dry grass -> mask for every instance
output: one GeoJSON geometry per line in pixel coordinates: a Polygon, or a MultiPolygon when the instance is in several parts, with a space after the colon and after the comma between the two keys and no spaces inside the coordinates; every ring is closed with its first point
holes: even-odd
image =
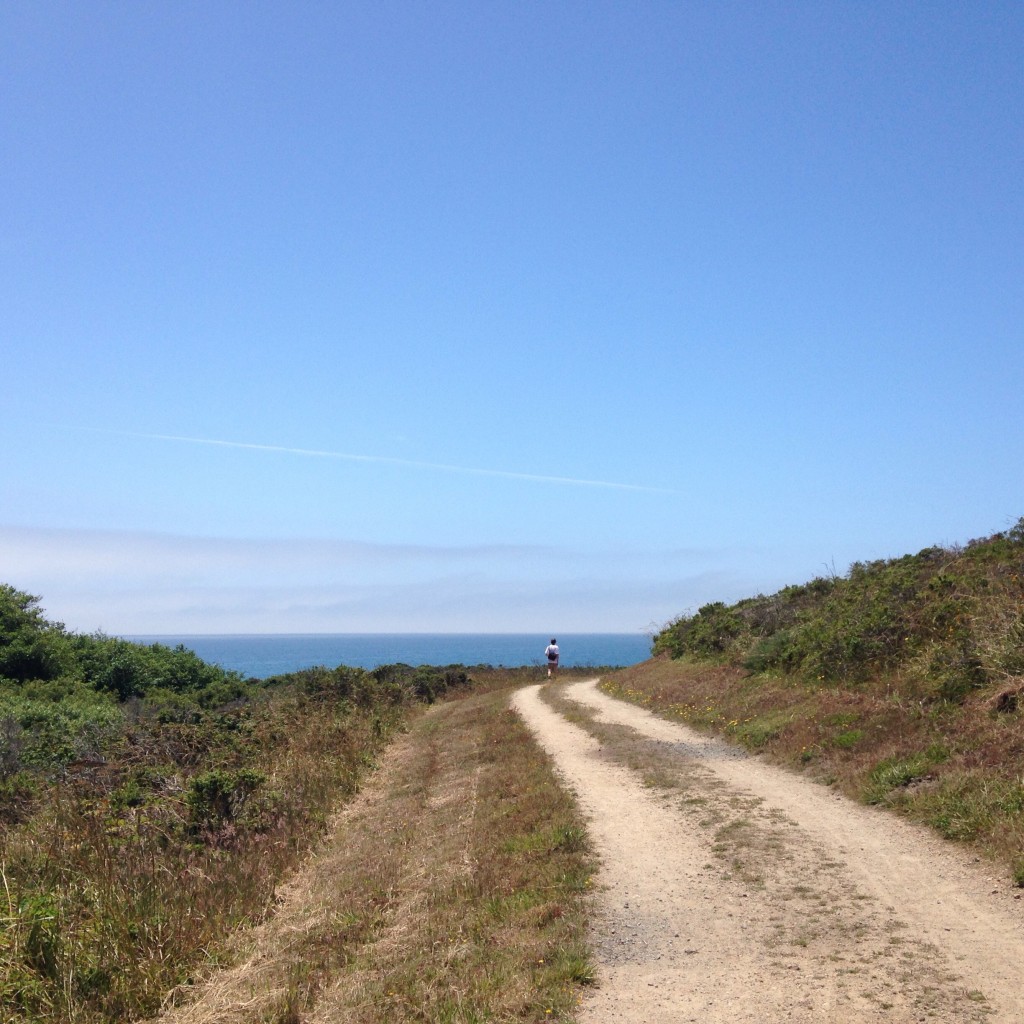
{"type": "Polygon", "coordinates": [[[820,685],[778,675],[753,675],[735,666],[698,664],[661,658],[611,674],[601,685],[606,690],[672,720],[720,735],[835,788],[856,800],[887,805],[951,838],[970,842],[980,853],[1000,863],[1017,884],[1024,884],[1024,706],[1001,709],[995,691],[982,690],[960,705],[924,701],[909,681],[890,674],[854,686],[820,685]]]}
{"type": "MultiPolygon", "coordinates": [[[[211,710],[141,701],[124,711],[121,737],[99,756],[74,762],[59,774],[33,776],[22,801],[8,778],[1,805],[0,825],[0,1021],[95,1024],[136,1019],[156,1013],[169,991],[179,990],[223,960],[223,945],[235,931],[256,925],[274,911],[276,890],[325,830],[328,816],[351,797],[394,731],[418,705],[410,681],[381,679],[353,670],[310,670],[261,694],[211,710]]],[[[474,670],[479,694],[543,677],[540,670],[474,670]]],[[[355,922],[347,908],[338,927],[359,933],[367,916],[355,922]]],[[[298,993],[307,982],[297,975],[287,985],[298,993]]],[[[463,674],[452,692],[466,688],[463,674]]]]}
{"type": "Polygon", "coordinates": [[[216,978],[195,1003],[170,1012],[168,1019],[182,1023],[270,1022],[449,1022],[570,1020],[581,987],[593,977],[582,924],[593,863],[576,809],[518,718],[507,707],[507,691],[501,689],[440,704],[418,719],[387,757],[383,770],[338,820],[328,847],[299,875],[274,920],[240,939],[241,966],[216,978]]]}
{"type": "Polygon", "coordinates": [[[354,792],[360,775],[401,718],[401,708],[344,713],[290,699],[257,705],[247,717],[239,717],[237,732],[244,742],[222,743],[216,749],[222,778],[234,778],[242,768],[265,780],[258,795],[237,804],[221,821],[193,820],[185,772],[191,750],[169,762],[174,730],[159,725],[135,731],[130,751],[134,761],[83,769],[60,785],[53,785],[37,814],[26,825],[0,830],[1,902],[4,920],[0,928],[0,1020],[88,1023],[130,1020],[156,1010],[167,991],[212,960],[228,934],[261,919],[272,905],[278,878],[294,866],[322,830],[325,810],[354,792]],[[116,797],[139,772],[157,779],[158,792],[153,797],[123,804],[116,797]]]}

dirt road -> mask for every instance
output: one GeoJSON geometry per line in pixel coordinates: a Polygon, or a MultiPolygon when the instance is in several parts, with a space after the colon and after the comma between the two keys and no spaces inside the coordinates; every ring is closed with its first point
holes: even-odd
{"type": "Polygon", "coordinates": [[[583,1007],[581,1022],[630,1021],[634,1024],[774,1022],[910,1022],[1018,1024],[1024,1020],[1024,903],[986,876],[985,867],[931,836],[884,813],[863,808],[795,776],[601,693],[594,680],[559,688],[562,704],[539,686],[517,691],[512,702],[557,764],[585,810],[602,863],[596,932],[601,984],[583,1007]]]}

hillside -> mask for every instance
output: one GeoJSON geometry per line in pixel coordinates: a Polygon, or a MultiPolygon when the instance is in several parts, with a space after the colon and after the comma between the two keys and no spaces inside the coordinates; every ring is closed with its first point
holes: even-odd
{"type": "MultiPolygon", "coordinates": [[[[383,826],[384,812],[371,811],[362,846],[347,832],[339,838],[356,889],[312,943],[311,961],[286,963],[284,992],[271,995],[263,1021],[293,1021],[323,983],[330,963],[345,964],[356,950],[377,941],[400,874],[424,868],[417,844],[447,827],[465,843],[453,855],[439,842],[427,845],[441,872],[470,849],[495,872],[481,893],[453,893],[450,918],[456,933],[474,912],[498,939],[481,939],[485,965],[501,967],[502,982],[489,986],[483,1000],[543,1020],[545,1008],[565,1004],[565,981],[586,970],[573,910],[589,874],[582,828],[539,755],[509,720],[503,691],[521,680],[515,673],[489,673],[473,682],[462,668],[314,669],[268,680],[248,680],[206,664],[189,650],[70,633],[43,615],[37,598],[3,585],[0,601],[0,1021],[101,1024],[143,1019],[176,1000],[226,958],[233,937],[277,916],[280,889],[324,838],[394,738],[418,723],[416,752],[403,783],[418,787],[394,797],[395,830],[383,826]],[[436,801],[458,783],[440,765],[468,744],[453,766],[486,804],[468,832],[459,822],[467,807],[453,802],[447,819],[436,801]],[[446,698],[472,692],[475,701],[452,702],[430,729],[423,712],[446,698]],[[460,716],[460,723],[438,731],[437,723],[460,716]]],[[[419,977],[404,994],[412,1015],[446,997],[443,986],[419,977]]],[[[424,915],[423,928],[440,928],[437,916],[424,915]]]]}
{"type": "Polygon", "coordinates": [[[1010,530],[956,547],[933,547],[901,558],[854,564],[845,576],[831,576],[731,604],[711,603],[668,624],[654,639],[654,660],[607,679],[605,688],[668,716],[721,735],[868,803],[887,806],[999,861],[1016,886],[1024,882],[1024,518],[1010,530]]]}

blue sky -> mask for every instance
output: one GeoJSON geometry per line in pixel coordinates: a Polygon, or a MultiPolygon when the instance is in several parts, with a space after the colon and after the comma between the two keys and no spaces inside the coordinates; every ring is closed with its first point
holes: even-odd
{"type": "Polygon", "coordinates": [[[0,579],[42,596],[47,613],[76,629],[115,633],[646,630],[711,599],[733,600],[872,559],[990,534],[1024,515],[1020,397],[1024,389],[1024,61],[1024,8],[1018,3],[126,3],[30,2],[0,9],[0,385],[0,579]]]}

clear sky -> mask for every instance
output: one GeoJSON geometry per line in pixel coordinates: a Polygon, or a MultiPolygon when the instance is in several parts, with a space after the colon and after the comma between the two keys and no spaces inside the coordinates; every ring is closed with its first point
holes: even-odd
{"type": "Polygon", "coordinates": [[[9,2],[0,6],[0,580],[42,596],[46,612],[76,630],[117,632],[643,631],[710,600],[735,600],[873,559],[1004,530],[1024,514],[1024,127],[1024,6],[1018,2],[410,2],[9,2]]]}

